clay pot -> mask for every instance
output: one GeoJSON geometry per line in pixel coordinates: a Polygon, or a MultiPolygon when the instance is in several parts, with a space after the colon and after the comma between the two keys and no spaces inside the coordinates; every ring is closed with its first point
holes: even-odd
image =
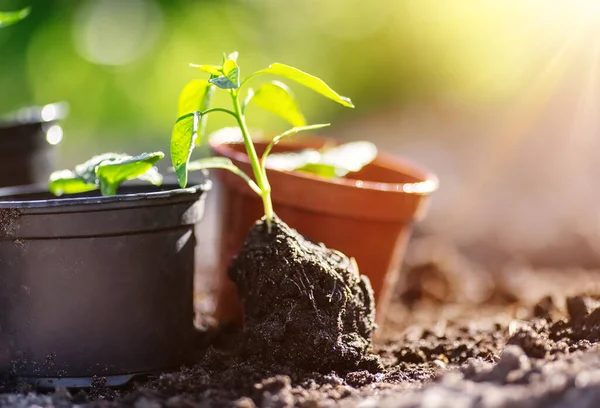
{"type": "MultiPolygon", "coordinates": [[[[410,236],[413,223],[424,216],[429,194],[437,189],[437,180],[435,176],[388,154],[379,153],[374,161],[360,171],[343,178],[329,179],[302,172],[268,170],[268,177],[271,185],[274,210],[279,217],[306,237],[355,258],[362,274],[366,274],[369,278],[375,293],[378,321],[384,316],[396,284],[406,246],[410,236]]],[[[220,320],[241,323],[242,312],[234,284],[229,279],[226,272],[231,260],[240,249],[250,228],[263,214],[262,202],[243,180],[230,172],[220,170],[216,173],[221,184],[221,242],[219,275],[217,281],[216,318],[220,320]]],[[[249,160],[242,143],[222,143],[213,140],[210,144],[216,155],[227,157],[248,174],[252,174],[249,160]]],[[[280,143],[273,152],[296,151],[308,148],[319,148],[334,141],[322,139],[311,139],[298,142],[280,143]]],[[[258,153],[262,155],[267,143],[254,142],[258,153]]]]}

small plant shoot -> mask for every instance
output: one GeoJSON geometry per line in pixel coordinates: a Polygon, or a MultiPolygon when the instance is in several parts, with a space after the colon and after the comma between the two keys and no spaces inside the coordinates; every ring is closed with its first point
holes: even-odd
{"type": "Polygon", "coordinates": [[[27,7],[20,10],[15,11],[5,12],[0,11],[0,28],[9,26],[15,24],[20,21],[26,18],[31,12],[31,8],[27,7]]]}
{"type": "MultiPolygon", "coordinates": [[[[171,143],[171,159],[181,187],[187,186],[188,170],[226,169],[243,178],[254,192],[262,199],[265,216],[268,224],[273,220],[274,214],[271,199],[271,192],[266,169],[273,168],[274,160],[268,160],[273,147],[282,140],[303,131],[319,129],[330,125],[326,124],[307,125],[305,118],[298,107],[291,90],[287,85],[277,80],[263,83],[255,89],[249,88],[243,92],[250,80],[263,75],[271,75],[298,83],[346,107],[354,108],[350,99],[340,95],[319,78],[287,65],[275,63],[264,69],[255,72],[242,79],[240,68],[237,61],[238,52],[224,56],[220,65],[189,65],[209,75],[207,80],[194,80],[184,87],[179,99],[179,116],[173,128],[171,143]],[[215,112],[225,113],[235,118],[253,171],[253,179],[234,165],[228,158],[212,157],[189,162],[196,146],[203,144],[206,138],[205,129],[207,116],[215,112]],[[274,137],[261,157],[257,153],[246,120],[246,109],[251,103],[274,114],[288,122],[293,127],[274,137]],[[213,93],[217,87],[229,93],[232,108],[210,107],[213,93]]],[[[316,168],[327,168],[329,172],[318,170],[318,174],[345,174],[341,168],[347,167],[346,173],[357,166],[342,166],[331,158],[339,157],[330,152],[316,152],[319,157],[294,168],[303,168],[307,171],[316,168]]],[[[279,156],[280,161],[287,161],[286,156],[279,156]]],[[[274,154],[276,168],[277,158],[274,154]]]]}
{"type": "Polygon", "coordinates": [[[49,189],[51,193],[57,196],[87,192],[99,189],[104,196],[115,195],[120,185],[127,180],[137,179],[145,181],[157,186],[162,184],[162,176],[154,165],[165,156],[161,151],[153,153],[146,153],[133,157],[125,154],[115,153],[108,153],[92,157],[91,159],[77,166],[72,170],[62,170],[54,172],[50,176],[49,189]]]}

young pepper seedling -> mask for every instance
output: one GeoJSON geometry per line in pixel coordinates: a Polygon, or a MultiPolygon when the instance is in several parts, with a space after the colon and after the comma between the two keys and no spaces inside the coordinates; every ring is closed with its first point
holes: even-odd
{"type": "Polygon", "coordinates": [[[249,89],[242,100],[242,89],[252,79],[260,75],[275,75],[298,83],[346,107],[354,108],[350,99],[340,95],[319,78],[287,65],[275,63],[264,69],[255,72],[240,81],[240,69],[237,63],[238,52],[223,56],[221,65],[190,65],[210,75],[207,80],[196,79],[185,85],[179,99],[179,116],[173,128],[171,143],[171,159],[181,187],[187,186],[188,170],[211,169],[226,169],[243,178],[262,201],[266,220],[269,226],[273,219],[274,213],[271,198],[271,190],[266,170],[266,160],[273,147],[281,140],[306,130],[314,130],[328,126],[329,124],[306,125],[304,117],[298,108],[292,93],[286,85],[278,81],[272,81],[261,85],[256,91],[249,89]],[[190,157],[196,145],[202,143],[205,132],[207,115],[215,112],[225,113],[235,118],[242,135],[244,145],[252,168],[254,180],[235,166],[227,157],[211,157],[198,160],[190,163],[190,157]],[[292,125],[291,129],[273,138],[261,157],[257,153],[245,117],[246,108],[250,102],[281,117],[292,125]],[[219,87],[229,93],[233,108],[210,107],[214,89],[219,87]]]}
{"type": "Polygon", "coordinates": [[[93,157],[89,160],[77,166],[73,170],[62,170],[54,172],[50,175],[49,188],[50,192],[57,196],[65,194],[75,194],[99,189],[104,196],[115,195],[119,186],[126,180],[139,179],[159,186],[162,182],[162,176],[154,165],[165,156],[161,151],[152,153],[146,153],[133,157],[125,154],[115,153],[107,153],[93,157]]]}

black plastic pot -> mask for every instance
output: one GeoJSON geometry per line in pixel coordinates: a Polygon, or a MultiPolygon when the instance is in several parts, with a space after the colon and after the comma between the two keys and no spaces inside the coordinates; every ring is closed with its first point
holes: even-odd
{"type": "Polygon", "coordinates": [[[205,194],[211,187],[210,180],[184,190],[168,185],[159,189],[151,186],[122,187],[118,196],[104,197],[92,193],[56,199],[44,192],[44,188],[21,187],[0,189],[0,371],[41,386],[85,387],[91,385],[93,375],[105,377],[109,386],[122,385],[135,375],[177,368],[189,361],[195,329],[193,323],[193,278],[195,262],[195,226],[203,217],[205,194]]]}
{"type": "Polygon", "coordinates": [[[59,143],[61,139],[52,137],[58,132],[62,132],[61,128],[56,128],[56,122],[66,116],[67,106],[64,102],[40,107],[29,107],[10,114],[0,119],[0,187],[24,185],[46,182],[49,175],[55,166],[56,148],[53,144],[59,143]],[[50,138],[47,137],[50,130],[50,138]]]}

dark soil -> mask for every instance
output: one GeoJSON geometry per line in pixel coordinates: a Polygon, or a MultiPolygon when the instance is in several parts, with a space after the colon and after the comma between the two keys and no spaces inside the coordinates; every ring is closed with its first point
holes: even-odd
{"type": "Polygon", "coordinates": [[[9,237],[13,235],[18,227],[18,221],[21,215],[20,209],[0,208],[0,236],[7,236],[9,237]]]}
{"type": "Polygon", "coordinates": [[[308,241],[282,221],[276,217],[269,229],[263,218],[251,229],[243,247],[229,268],[229,276],[238,288],[238,293],[244,307],[244,355],[257,357],[264,361],[277,362],[312,371],[327,372],[333,370],[340,372],[362,368],[377,372],[382,368],[377,357],[369,353],[372,347],[371,336],[375,327],[375,311],[373,293],[368,278],[360,274],[355,262],[339,252],[308,241]]]}
{"type": "MultiPolygon", "coordinates": [[[[393,305],[386,325],[376,331],[373,349],[383,367],[376,371],[370,365],[351,367],[344,360],[325,355],[324,347],[337,347],[337,340],[314,344],[305,341],[305,349],[321,348],[324,357],[335,369],[327,370],[324,363],[305,363],[290,353],[296,350],[311,361],[317,352],[302,350],[300,341],[278,345],[274,336],[266,336],[271,348],[258,348],[252,330],[262,322],[271,322],[272,327],[281,330],[280,314],[275,309],[287,306],[283,298],[274,299],[270,311],[256,307],[250,330],[245,333],[231,327],[211,329],[201,334],[197,342],[198,361],[194,366],[156,377],[141,379],[121,390],[104,389],[101,377],[90,391],[57,390],[49,394],[40,394],[25,386],[0,389],[13,394],[0,395],[0,406],[70,406],[78,404],[107,407],[256,407],[466,407],[600,407],[600,302],[590,293],[600,293],[594,285],[600,274],[593,271],[519,271],[518,280],[509,284],[496,282],[492,288],[487,280],[479,277],[477,283],[451,281],[469,275],[444,271],[447,266],[428,264],[426,274],[418,280],[429,288],[420,288],[418,283],[409,284],[411,293],[401,292],[393,305]],[[483,298],[462,293],[468,290],[477,290],[479,284],[488,294],[483,298]],[[444,292],[430,290],[437,280],[446,281],[444,292]],[[276,362],[272,352],[286,357],[276,362]],[[586,294],[565,297],[577,292],[586,294]]],[[[256,247],[247,247],[232,268],[232,275],[249,273],[248,265],[259,265],[272,273],[274,282],[243,288],[247,303],[254,295],[250,291],[271,289],[287,279],[294,288],[280,285],[304,311],[312,312],[310,296],[303,298],[304,290],[291,283],[291,277],[280,278],[281,269],[257,241],[256,247]]],[[[264,234],[257,225],[258,234],[266,240],[271,236],[279,254],[294,248],[300,252],[310,248],[318,266],[324,249],[302,241],[290,232],[275,228],[271,234],[264,234]]],[[[351,277],[355,271],[351,265],[338,274],[351,277]]],[[[316,317],[314,322],[301,322],[307,327],[321,327],[316,317]]],[[[312,266],[306,265],[308,273],[317,273],[312,266]]],[[[298,337],[306,339],[306,332],[297,332],[298,337]]],[[[342,260],[330,269],[345,265],[342,260]]],[[[342,312],[337,322],[347,319],[342,312]]],[[[411,268],[406,276],[416,276],[411,268]]]]}

